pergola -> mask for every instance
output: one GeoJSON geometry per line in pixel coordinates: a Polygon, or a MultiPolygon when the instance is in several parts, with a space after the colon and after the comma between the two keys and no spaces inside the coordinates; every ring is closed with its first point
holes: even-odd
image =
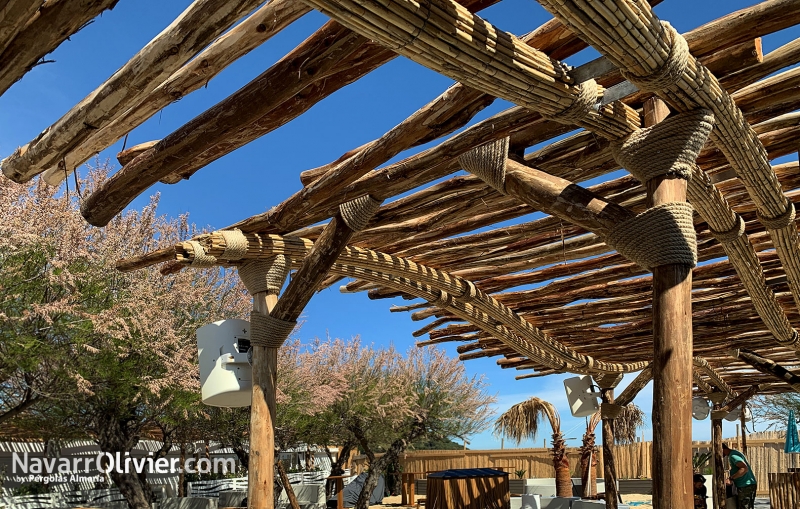
{"type": "MultiPolygon", "coordinates": [[[[800,239],[794,217],[800,189],[798,161],[774,165],[770,161],[797,151],[800,121],[800,38],[764,56],[759,37],[800,24],[800,0],[768,0],[681,34],[650,11],[655,0],[538,0],[555,18],[522,38],[499,30],[475,14],[499,0],[279,0],[195,0],[185,12],[104,83],[39,136],[1,161],[3,174],[17,183],[40,177],[56,186],[91,156],[108,147],[170,103],[199,88],[228,65],[315,8],[332,20],[243,88],[162,139],[137,145],[118,154],[122,168],[82,202],[86,221],[100,228],[156,182],[178,184],[212,161],[272,131],[399,54],[458,82],[385,134],[326,165],[301,173],[302,189],[267,212],[175,246],[118,262],[124,272],[160,263],[165,274],[193,267],[236,266],[254,298],[251,331],[254,376],[249,499],[252,507],[267,507],[272,499],[274,387],[277,351],[315,291],[349,277],[343,292],[367,291],[371,298],[413,297],[417,302],[391,308],[419,320],[436,318],[414,334],[430,336],[418,345],[458,341],[462,360],[495,356],[500,367],[531,371],[518,379],[572,372],[591,375],[602,390],[606,479],[615,479],[610,421],[653,378],[654,507],[691,507],[691,400],[693,391],[708,394],[716,406],[712,416],[717,482],[722,474],[721,418],[754,395],[800,390],[800,377],[781,366],[797,365],[800,294],[800,239]],[[455,133],[498,96],[517,105],[455,133]],[[604,56],[575,69],[560,62],[590,44],[604,56]],[[405,150],[441,138],[439,144],[392,164],[385,163],[405,150]],[[579,184],[621,168],[630,174],[588,187],[579,184]],[[614,389],[623,374],[638,372],[635,381],[614,399],[614,389]],[[578,133],[532,152],[525,149],[578,129],[578,133]],[[550,215],[530,222],[522,217],[537,210],[550,215]],[[289,270],[296,270],[283,294],[279,294],[289,270]],[[485,228],[518,217],[514,226],[485,228]]],[[[11,0],[0,13],[0,94],[46,54],[117,0],[11,0]]],[[[616,507],[614,483],[606,483],[608,507],[616,507]]],[[[716,483],[715,502],[724,506],[724,488],[716,483]]]]}

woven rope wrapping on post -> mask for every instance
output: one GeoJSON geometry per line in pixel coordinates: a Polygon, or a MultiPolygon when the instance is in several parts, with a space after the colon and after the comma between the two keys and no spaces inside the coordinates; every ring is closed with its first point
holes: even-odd
{"type": "Polygon", "coordinates": [[[225,241],[225,247],[224,251],[220,257],[229,260],[240,260],[246,255],[248,247],[248,242],[246,237],[240,230],[236,229],[234,230],[224,230],[219,232],[225,241]]]}
{"type": "Polygon", "coordinates": [[[506,160],[507,162],[510,140],[509,136],[505,138],[473,148],[473,149],[459,156],[458,160],[464,169],[478,177],[498,191],[505,194],[506,160]]]}
{"type": "Polygon", "coordinates": [[[290,269],[290,263],[286,256],[282,255],[277,255],[268,260],[255,260],[246,262],[238,268],[239,275],[251,295],[259,293],[265,293],[276,295],[279,293],[288,274],[290,269]]]}
{"type": "Polygon", "coordinates": [[[280,348],[296,326],[296,322],[291,322],[280,320],[269,315],[254,311],[250,314],[250,342],[252,346],[256,346],[268,348],[280,348]]]}
{"type": "Polygon", "coordinates": [[[382,202],[374,199],[369,195],[365,195],[339,205],[340,214],[347,225],[350,229],[357,232],[363,230],[367,225],[370,219],[379,208],[382,202]]]}
{"type": "Polygon", "coordinates": [[[725,244],[731,243],[735,241],[745,233],[745,223],[742,217],[738,214],[736,214],[736,223],[733,228],[725,232],[717,232],[713,230],[710,230],[711,233],[720,243],[725,244]]]}
{"type": "Polygon", "coordinates": [[[560,111],[553,114],[548,114],[542,113],[542,117],[567,124],[572,124],[582,120],[587,117],[590,112],[597,109],[601,98],[598,92],[598,86],[594,78],[578,84],[579,92],[572,104],[560,111]]]}
{"type": "Polygon", "coordinates": [[[216,257],[206,254],[205,250],[199,242],[195,241],[188,241],[188,244],[193,248],[193,259],[190,266],[197,268],[202,268],[215,266],[217,262],[216,257]]]}
{"type": "Polygon", "coordinates": [[[654,267],[671,264],[680,264],[695,267],[697,260],[696,236],[692,220],[693,210],[690,204],[683,202],[673,202],[654,207],[628,220],[619,223],[605,239],[607,244],[613,247],[621,254],[649,271],[654,267]]]}
{"type": "Polygon", "coordinates": [[[783,228],[795,222],[795,210],[793,202],[787,199],[787,204],[785,212],[778,216],[773,218],[767,218],[757,213],[760,222],[769,230],[775,230],[783,228]]]}
{"type": "Polygon", "coordinates": [[[675,176],[687,180],[691,177],[697,156],[703,147],[714,125],[714,116],[709,110],[700,109],[673,116],[651,127],[639,130],[621,142],[611,143],[611,149],[616,161],[643,183],[662,175],[675,176]]]}
{"type": "Polygon", "coordinates": [[[667,22],[661,21],[662,27],[669,37],[671,42],[670,52],[664,64],[656,71],[646,76],[641,76],[628,72],[624,69],[620,69],[622,76],[636,85],[641,90],[647,92],[657,92],[668,88],[678,82],[687,70],[691,56],[686,40],[667,22]]]}

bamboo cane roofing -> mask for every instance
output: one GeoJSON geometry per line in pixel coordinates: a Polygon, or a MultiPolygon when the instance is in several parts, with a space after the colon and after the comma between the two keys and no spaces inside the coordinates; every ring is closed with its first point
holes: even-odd
{"type": "MultiPolygon", "coordinates": [[[[653,34],[638,26],[654,20],[644,0],[594,2],[599,16],[586,20],[579,15],[591,2],[539,2],[559,13],[558,18],[515,40],[470,16],[498,0],[429,0],[317,0],[225,1],[199,0],[95,92],[36,139],[2,161],[3,174],[20,182],[39,174],[53,185],[93,154],[104,149],[171,102],[195,90],[236,59],[316,7],[335,18],[248,85],[160,141],[144,143],[119,154],[123,169],[85,201],[82,211],[90,223],[101,226],[155,182],[179,183],[212,161],[295,118],[317,102],[383,64],[398,52],[460,81],[387,134],[327,165],[301,173],[304,189],[267,212],[232,225],[247,233],[316,239],[339,204],[366,194],[385,201],[364,230],[355,234],[350,245],[404,258],[471,282],[560,345],[607,363],[640,363],[652,360],[651,304],[652,276],[605,244],[601,236],[560,217],[525,218],[538,209],[459,171],[458,155],[488,141],[510,136],[509,159],[574,183],[606,179],[589,190],[636,213],[646,210],[644,186],[632,176],[604,177],[619,169],[607,141],[639,129],[642,103],[653,94],[634,90],[573,123],[560,118],[583,72],[607,90],[623,80],[619,67],[630,75],[644,75],[651,63],[628,50],[653,43],[653,34]],[[584,38],[609,58],[571,71],[558,62],[585,47],[584,38]],[[496,97],[505,98],[520,105],[451,136],[496,97]],[[396,163],[385,165],[395,154],[435,139],[438,145],[396,163]],[[627,33],[604,43],[603,27],[616,18],[627,33]],[[450,15],[460,30],[443,30],[450,15]],[[526,80],[534,80],[544,92],[535,92],[526,80]],[[505,58],[482,59],[489,50],[505,58]],[[553,140],[583,126],[568,138],[553,140]],[[493,226],[514,219],[513,226],[493,226]],[[370,24],[370,16],[386,22],[370,24]]],[[[759,37],[785,28],[800,37],[800,0],[769,0],[683,34],[690,52],[719,79],[721,97],[698,105],[720,112],[740,110],[755,135],[734,118],[718,118],[716,131],[697,160],[717,212],[694,216],[700,264],[692,271],[694,355],[709,362],[710,369],[699,369],[701,381],[740,392],[755,384],[776,381],[727,354],[731,349],[746,348],[787,366],[797,365],[798,283],[800,251],[795,222],[778,234],[760,219],[779,215],[784,194],[795,206],[800,200],[798,161],[767,166],[739,161],[761,144],[767,162],[797,152],[800,121],[800,38],[762,57],[759,37]],[[708,223],[725,220],[726,202],[743,220],[752,255],[739,254],[740,269],[764,275],[744,284],[708,223]],[[750,295],[756,290],[763,305],[757,310],[750,295]]],[[[69,35],[115,2],[89,1],[53,3],[18,0],[0,17],[0,93],[69,35]],[[46,28],[58,18],[58,34],[46,28]]],[[[433,298],[391,308],[416,320],[432,319],[415,336],[429,335],[419,345],[456,341],[462,360],[495,356],[500,367],[531,371],[518,379],[558,372],[461,316],[437,306],[433,298]]],[[[341,287],[346,292],[367,291],[372,299],[413,296],[395,286],[359,278],[341,287]]],[[[164,272],[181,269],[172,249],[121,262],[126,270],[167,261],[164,272]]],[[[692,99],[707,83],[690,90],[662,89],[658,94],[678,112],[697,107],[692,99]]],[[[359,274],[339,268],[332,271],[321,287],[334,285],[342,275],[359,274]]],[[[789,391],[789,385],[773,384],[767,391],[789,391]]]]}

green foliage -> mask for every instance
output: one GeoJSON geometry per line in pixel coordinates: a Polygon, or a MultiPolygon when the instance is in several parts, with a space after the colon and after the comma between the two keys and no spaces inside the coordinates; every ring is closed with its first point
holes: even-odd
{"type": "Polygon", "coordinates": [[[518,479],[523,479],[526,473],[526,471],[525,469],[515,470],[515,474],[518,479]]]}
{"type": "Polygon", "coordinates": [[[24,483],[12,491],[13,496],[20,496],[35,495],[44,494],[49,492],[48,486],[41,482],[27,482],[29,483],[24,483]]]}
{"type": "Polygon", "coordinates": [[[704,468],[712,456],[712,452],[706,452],[702,453],[696,453],[693,455],[692,462],[693,472],[698,473],[704,473],[704,468]]]}
{"type": "Polygon", "coordinates": [[[753,413],[754,421],[766,423],[768,427],[783,430],[786,428],[790,410],[794,410],[795,416],[800,416],[800,394],[793,392],[786,393],[760,396],[749,401],[748,406],[753,413]]]}
{"type": "Polygon", "coordinates": [[[414,441],[409,448],[416,450],[463,450],[464,446],[448,438],[432,437],[428,437],[414,441]]]}

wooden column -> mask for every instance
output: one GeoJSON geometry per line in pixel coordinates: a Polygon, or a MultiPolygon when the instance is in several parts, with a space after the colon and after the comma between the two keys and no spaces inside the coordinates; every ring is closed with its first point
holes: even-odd
{"type": "Polygon", "coordinates": [[[747,403],[746,404],[746,400],[742,405],[740,418],[741,430],[741,447],[740,451],[747,457],[747,450],[746,427],[746,417],[745,415],[747,403]]]}
{"type": "MultiPolygon", "coordinates": [[[[659,474],[653,476],[653,501],[655,509],[679,509],[693,506],[691,438],[692,434],[691,407],[692,371],[692,329],[691,294],[692,268],[686,265],[674,264],[655,267],[653,271],[653,324],[654,358],[653,364],[654,390],[652,419],[653,429],[653,468],[659,474]]],[[[674,178],[658,177],[646,182],[649,207],[671,202],[686,202],[687,180],[674,178]]],[[[651,126],[666,118],[669,112],[665,104],[658,98],[651,98],[644,104],[644,114],[645,126],[651,126]]]]}
{"type": "MultiPolygon", "coordinates": [[[[712,497],[715,509],[724,509],[726,500],[725,481],[725,472],[722,448],[722,419],[719,414],[715,415],[712,412],[711,426],[712,424],[712,447],[713,469],[714,478],[712,485],[712,497]]],[[[715,392],[708,395],[714,404],[713,409],[718,411],[721,407],[721,403],[725,398],[725,393],[715,392]]]]}
{"type": "MultiPolygon", "coordinates": [[[[261,509],[274,507],[274,483],[275,449],[274,422],[276,407],[275,399],[276,391],[277,359],[278,349],[252,346],[252,392],[248,476],[248,507],[261,509]]],[[[253,295],[253,310],[268,315],[278,302],[278,296],[264,292],[253,295]]]]}
{"type": "MultiPolygon", "coordinates": [[[[618,505],[617,477],[614,453],[614,440],[613,419],[602,418],[602,442],[605,494],[606,509],[617,509],[618,505]]],[[[603,404],[614,404],[614,391],[612,387],[607,389],[601,389],[601,400],[603,404]]]]}
{"type": "MultiPolygon", "coordinates": [[[[272,507],[274,495],[273,483],[274,475],[274,428],[277,362],[278,348],[253,347],[252,360],[253,382],[253,395],[251,411],[250,461],[248,491],[248,506],[259,509],[272,507]]],[[[291,280],[279,302],[277,295],[259,293],[254,295],[254,310],[291,323],[296,320],[331,267],[354,233],[341,216],[332,218],[291,280]]]]}

